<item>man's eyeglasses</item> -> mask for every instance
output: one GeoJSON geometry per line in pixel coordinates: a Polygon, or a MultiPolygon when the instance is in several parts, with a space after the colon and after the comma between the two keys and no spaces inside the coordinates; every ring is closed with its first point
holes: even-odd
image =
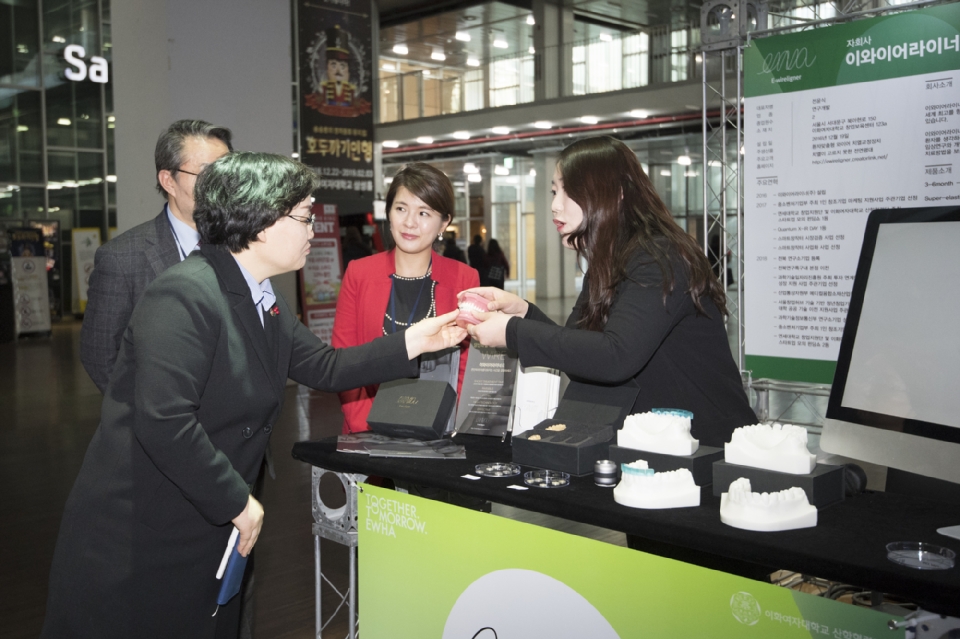
{"type": "Polygon", "coordinates": [[[177,171],[183,173],[189,174],[194,176],[198,176],[200,174],[198,173],[192,172],[178,167],[177,171]]]}
{"type": "Polygon", "coordinates": [[[286,216],[305,224],[310,227],[312,227],[315,221],[315,214],[311,214],[307,217],[297,216],[290,214],[286,216]]]}

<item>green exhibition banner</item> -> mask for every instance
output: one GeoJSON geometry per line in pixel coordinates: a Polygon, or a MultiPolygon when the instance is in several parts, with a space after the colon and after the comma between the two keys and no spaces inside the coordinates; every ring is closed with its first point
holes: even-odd
{"type": "Polygon", "coordinates": [[[888,630],[890,615],[601,542],[364,484],[359,499],[359,596],[363,636],[369,639],[439,638],[446,639],[585,639],[669,638],[830,637],[836,639],[901,639],[905,632],[888,630]]]}
{"type": "Polygon", "coordinates": [[[953,177],[960,145],[960,2],[751,40],[743,53],[744,119],[744,260],[745,366],[754,377],[832,384],[867,217],[872,210],[960,204],[960,181],[953,177]]]}

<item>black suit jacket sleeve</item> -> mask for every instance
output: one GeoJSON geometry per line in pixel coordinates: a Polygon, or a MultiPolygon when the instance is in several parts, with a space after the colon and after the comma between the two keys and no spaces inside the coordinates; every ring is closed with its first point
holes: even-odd
{"type": "Polygon", "coordinates": [[[415,377],[419,373],[418,358],[408,359],[404,333],[398,333],[380,338],[358,346],[336,349],[324,343],[303,324],[297,321],[294,330],[289,377],[295,381],[318,390],[337,392],[406,377],[415,377]]]}
{"type": "Polygon", "coordinates": [[[132,290],[116,255],[106,250],[104,245],[97,249],[95,256],[95,266],[90,278],[88,290],[88,300],[81,329],[81,342],[80,357],[82,365],[101,392],[105,393],[111,371],[117,358],[123,333],[131,317],[136,301],[132,290]]]}
{"type": "Polygon", "coordinates": [[[217,359],[221,333],[226,330],[223,308],[215,303],[223,294],[201,280],[185,277],[165,277],[155,281],[137,305],[123,348],[135,348],[136,402],[133,432],[144,451],[160,472],[175,485],[208,521],[217,524],[229,522],[243,510],[248,500],[249,488],[225,454],[213,445],[197,414],[217,359]]]}
{"type": "Polygon", "coordinates": [[[644,367],[679,321],[693,308],[682,269],[675,268],[676,282],[672,293],[667,296],[665,305],[661,283],[661,270],[655,262],[635,257],[629,265],[627,279],[619,285],[607,322],[602,331],[590,331],[573,328],[587,296],[586,279],[583,291],[566,326],[560,327],[551,322],[534,306],[524,319],[514,318],[508,322],[506,334],[508,348],[517,352],[524,366],[544,366],[559,369],[572,376],[604,384],[620,384],[637,375],[644,367]]]}

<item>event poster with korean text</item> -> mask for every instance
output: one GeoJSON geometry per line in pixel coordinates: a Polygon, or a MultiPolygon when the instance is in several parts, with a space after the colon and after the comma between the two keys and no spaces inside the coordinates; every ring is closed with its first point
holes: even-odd
{"type": "Polygon", "coordinates": [[[757,377],[831,383],[867,218],[874,209],[960,205],[960,31],[960,4],[949,4],[798,33],[753,40],[744,53],[744,220],[746,367],[757,377]]]}
{"type": "Polygon", "coordinates": [[[370,0],[299,0],[298,11],[300,153],[302,162],[314,168],[319,177],[318,200],[336,202],[349,213],[371,210],[374,197],[373,174],[373,89],[370,0]]]}
{"type": "Polygon", "coordinates": [[[312,209],[315,218],[313,227],[314,235],[310,242],[311,248],[300,274],[301,305],[304,323],[320,339],[329,344],[331,340],[337,299],[340,291],[342,272],[340,248],[340,231],[338,214],[336,205],[316,203],[312,209]]]}

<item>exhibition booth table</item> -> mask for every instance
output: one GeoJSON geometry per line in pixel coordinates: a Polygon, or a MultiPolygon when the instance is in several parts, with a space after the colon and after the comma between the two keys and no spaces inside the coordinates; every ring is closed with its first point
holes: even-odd
{"type": "Polygon", "coordinates": [[[377,457],[337,452],[337,438],[296,443],[292,456],[315,467],[338,473],[379,476],[430,486],[518,508],[619,531],[639,538],[638,548],[643,549],[644,540],[698,551],[718,558],[789,570],[899,596],[929,611],[960,617],[960,567],[944,570],[915,570],[888,561],[886,547],[889,542],[925,542],[956,548],[960,543],[937,533],[937,528],[960,523],[960,507],[880,492],[865,492],[819,510],[817,527],[779,532],[754,532],[730,527],[720,522],[720,499],[714,496],[710,486],[703,488],[700,507],[659,510],[632,509],[615,503],[612,489],[595,486],[592,476],[572,477],[570,485],[562,488],[516,490],[508,486],[524,486],[522,477],[467,479],[479,463],[511,461],[511,445],[490,437],[460,435],[453,440],[466,448],[466,459],[420,459],[377,457]]]}

